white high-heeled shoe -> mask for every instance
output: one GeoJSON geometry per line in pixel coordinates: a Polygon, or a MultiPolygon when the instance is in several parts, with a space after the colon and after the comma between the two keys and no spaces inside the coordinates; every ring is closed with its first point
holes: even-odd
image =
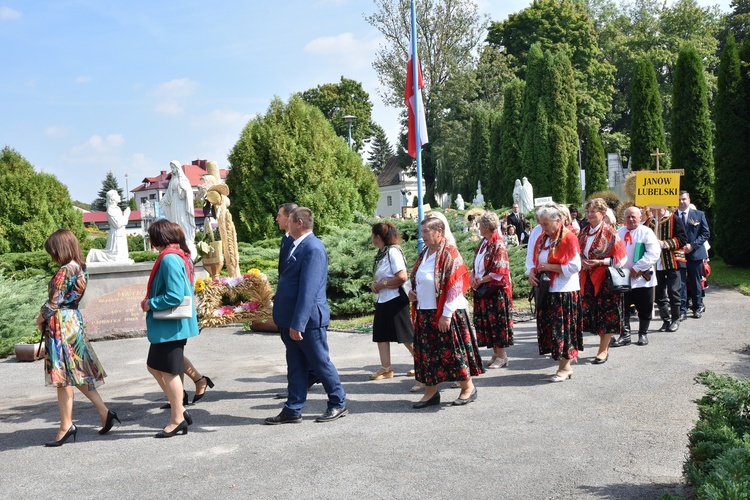
{"type": "Polygon", "coordinates": [[[561,376],[557,373],[549,379],[551,383],[552,382],[562,382],[572,378],[573,371],[568,371],[561,376]]]}
{"type": "Polygon", "coordinates": [[[505,358],[496,357],[494,361],[487,367],[490,369],[496,369],[500,368],[507,367],[509,360],[510,359],[506,356],[505,358]]]}

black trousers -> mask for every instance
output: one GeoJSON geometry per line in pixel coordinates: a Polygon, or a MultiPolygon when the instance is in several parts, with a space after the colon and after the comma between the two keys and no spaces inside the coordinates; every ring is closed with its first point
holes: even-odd
{"type": "MultiPolygon", "coordinates": [[[[639,322],[638,333],[647,333],[652,316],[654,297],[654,287],[643,287],[641,288],[632,288],[630,291],[626,292],[624,297],[626,305],[633,304],[638,314],[639,322]]],[[[625,315],[625,320],[629,326],[630,319],[629,315],[625,315]]]]}
{"type": "Polygon", "coordinates": [[[677,321],[680,317],[682,282],[679,270],[664,270],[660,271],[656,271],[657,275],[657,279],[656,296],[655,300],[662,320],[667,321],[677,321]]]}

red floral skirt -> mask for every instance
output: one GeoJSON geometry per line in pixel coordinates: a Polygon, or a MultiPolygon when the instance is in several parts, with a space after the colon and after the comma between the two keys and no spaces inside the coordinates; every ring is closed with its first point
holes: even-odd
{"type": "Polygon", "coordinates": [[[437,310],[417,310],[414,347],[415,369],[415,377],[417,381],[431,386],[448,381],[463,381],[468,380],[473,376],[481,375],[484,371],[476,339],[471,326],[466,310],[461,309],[454,312],[449,329],[446,333],[440,332],[434,319],[437,310]]]}
{"type": "Polygon", "coordinates": [[[583,318],[583,331],[590,332],[597,335],[610,334],[621,334],[623,324],[624,294],[620,293],[611,292],[608,287],[606,281],[601,285],[598,295],[594,296],[594,286],[589,276],[587,276],[581,299],[581,306],[583,318]]]}
{"type": "Polygon", "coordinates": [[[498,348],[505,348],[513,345],[513,322],[511,314],[511,303],[504,291],[499,291],[496,295],[480,299],[474,296],[474,312],[473,316],[478,345],[483,347],[498,348]]]}
{"type": "Polygon", "coordinates": [[[561,357],[567,359],[572,359],[578,356],[578,352],[583,350],[583,338],[582,317],[580,311],[579,292],[551,292],[547,295],[543,307],[537,310],[537,331],[539,350],[540,355],[551,354],[553,359],[559,361],[561,357]]]}

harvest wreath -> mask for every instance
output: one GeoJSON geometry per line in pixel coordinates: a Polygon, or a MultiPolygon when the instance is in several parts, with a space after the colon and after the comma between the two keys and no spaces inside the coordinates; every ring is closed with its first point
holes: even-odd
{"type": "Polygon", "coordinates": [[[258,321],[265,322],[271,318],[273,293],[266,276],[257,269],[253,268],[241,277],[213,279],[208,278],[198,279],[195,284],[196,309],[200,328],[213,327],[235,323],[244,323],[258,321]]]}

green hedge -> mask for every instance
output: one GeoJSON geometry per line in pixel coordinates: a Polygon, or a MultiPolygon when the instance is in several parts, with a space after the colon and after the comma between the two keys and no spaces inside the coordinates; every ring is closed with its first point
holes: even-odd
{"type": "Polygon", "coordinates": [[[0,358],[12,354],[14,344],[20,341],[29,342],[39,342],[39,336],[36,332],[35,320],[43,303],[48,299],[47,280],[39,278],[13,279],[0,272],[0,296],[4,299],[0,301],[0,358]]]}
{"type": "Polygon", "coordinates": [[[718,375],[710,371],[706,371],[699,374],[696,381],[708,387],[706,395],[698,401],[699,419],[694,428],[689,434],[689,457],[685,467],[687,479],[692,485],[697,499],[750,499],[750,380],[734,378],[728,375],[718,375]]]}

